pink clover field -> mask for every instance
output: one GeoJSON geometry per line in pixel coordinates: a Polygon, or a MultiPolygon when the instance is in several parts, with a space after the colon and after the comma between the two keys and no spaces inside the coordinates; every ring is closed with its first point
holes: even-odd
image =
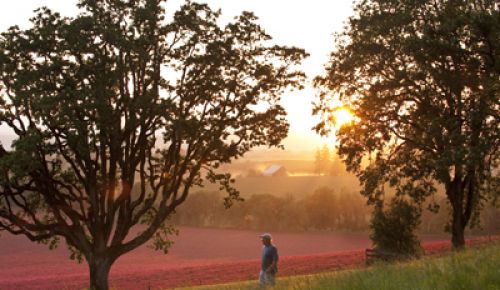
{"type": "MultiPolygon", "coordinates": [[[[175,243],[169,254],[163,255],[144,246],[122,257],[113,265],[110,276],[110,284],[112,288],[123,290],[130,289],[169,289],[177,287],[223,283],[257,279],[260,266],[260,243],[259,232],[232,230],[185,228],[180,228],[180,235],[174,238],[175,243]]],[[[63,245],[51,252],[46,246],[31,243],[26,238],[2,233],[0,240],[0,290],[23,289],[85,289],[88,284],[88,270],[86,263],[80,264],[70,260],[68,252],[63,245]]],[[[310,274],[365,266],[365,249],[372,246],[367,234],[357,233],[276,233],[273,237],[280,253],[279,276],[310,274]]],[[[426,255],[434,255],[449,251],[451,247],[448,236],[422,236],[424,250],[426,255]]],[[[472,237],[467,240],[467,245],[471,246],[500,240],[500,235],[487,237],[472,237]]]]}

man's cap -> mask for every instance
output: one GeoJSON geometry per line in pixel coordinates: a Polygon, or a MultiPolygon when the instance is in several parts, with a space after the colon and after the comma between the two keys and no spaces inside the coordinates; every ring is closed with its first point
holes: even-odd
{"type": "Polygon", "coordinates": [[[267,239],[271,240],[272,238],[271,234],[267,233],[265,233],[259,236],[261,237],[259,238],[263,239],[267,239]]]}

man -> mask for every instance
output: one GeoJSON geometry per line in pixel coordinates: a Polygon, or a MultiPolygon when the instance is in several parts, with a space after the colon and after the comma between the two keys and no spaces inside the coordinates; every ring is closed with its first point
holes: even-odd
{"type": "Polygon", "coordinates": [[[271,286],[275,285],[275,277],[277,272],[278,254],[277,248],[271,243],[272,239],[271,235],[268,232],[260,236],[263,244],[262,255],[261,269],[259,277],[260,286],[263,287],[271,286]]]}

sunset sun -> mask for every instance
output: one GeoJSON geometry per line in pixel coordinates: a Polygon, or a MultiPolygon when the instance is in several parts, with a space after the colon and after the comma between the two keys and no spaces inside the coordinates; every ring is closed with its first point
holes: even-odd
{"type": "Polygon", "coordinates": [[[353,113],[348,109],[344,107],[342,107],[332,112],[332,116],[335,127],[339,128],[354,121],[355,117],[353,113]]]}

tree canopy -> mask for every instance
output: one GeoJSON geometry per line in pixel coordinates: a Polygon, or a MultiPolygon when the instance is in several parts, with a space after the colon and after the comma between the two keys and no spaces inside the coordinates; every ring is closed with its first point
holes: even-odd
{"type": "Polygon", "coordinates": [[[350,18],[343,32],[335,36],[336,49],[331,55],[325,74],[316,78],[315,83],[320,92],[314,113],[322,115],[322,122],[315,128],[324,135],[331,130],[332,104],[339,100],[353,111],[359,120],[338,130],[339,151],[349,170],[357,174],[363,186],[362,193],[372,202],[382,200],[385,186],[393,187],[399,196],[408,196],[419,203],[435,193],[437,184],[443,185],[452,208],[451,228],[453,245],[457,248],[464,247],[464,228],[477,217],[484,201],[499,193],[498,180],[500,133],[500,11],[498,2],[491,0],[430,0],[420,1],[369,0],[356,2],[355,15],[350,18]]]}
{"type": "Polygon", "coordinates": [[[172,20],[166,20],[163,0],[79,0],[81,13],[73,18],[64,17],[46,8],[40,8],[32,19],[32,27],[23,31],[15,26],[0,35],[0,124],[9,127],[17,137],[12,146],[0,145],[0,229],[26,236],[33,241],[49,242],[52,246],[62,237],[73,252],[73,257],[86,260],[90,266],[90,289],[108,289],[108,271],[117,258],[152,239],[154,248],[167,251],[172,230],[165,221],[186,198],[191,189],[208,181],[220,183],[221,189],[227,190],[226,205],[239,198],[237,191],[232,188],[230,175],[217,172],[218,165],[242,156],[257,145],[278,146],[289,130],[285,112],[278,102],[287,88],[298,88],[305,75],[296,67],[307,54],[301,49],[268,44],[271,38],[256,22],[256,17],[247,11],[223,26],[218,24],[219,11],[213,11],[206,5],[187,1],[175,14],[172,20]]]}

